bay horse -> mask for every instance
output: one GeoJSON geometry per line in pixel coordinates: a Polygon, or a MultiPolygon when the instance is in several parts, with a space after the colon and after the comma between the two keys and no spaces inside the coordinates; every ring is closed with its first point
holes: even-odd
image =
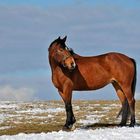
{"type": "Polygon", "coordinates": [[[65,104],[66,114],[66,122],[63,129],[71,129],[76,120],[73,113],[72,104],[72,91],[94,90],[99,89],[111,83],[115,89],[118,96],[121,102],[122,106],[121,111],[120,109],[119,115],[122,115],[120,126],[125,126],[127,122],[129,115],[131,115],[130,125],[132,128],[135,124],[135,100],[134,96],[136,84],[136,64],[135,60],[125,55],[120,53],[112,52],[104,54],[97,56],[84,57],[74,53],[72,49],[68,48],[65,43],[67,36],[62,39],[59,37],[51,43],[48,50],[49,52],[49,61],[52,73],[52,81],[54,85],[57,89],[63,100],[65,104]]]}

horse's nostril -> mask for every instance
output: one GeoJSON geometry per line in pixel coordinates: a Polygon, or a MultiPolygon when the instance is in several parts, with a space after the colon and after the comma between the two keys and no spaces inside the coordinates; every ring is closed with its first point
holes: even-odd
{"type": "Polygon", "coordinates": [[[73,61],[71,64],[72,68],[74,65],[73,61]]]}
{"type": "Polygon", "coordinates": [[[74,67],[76,66],[74,62],[72,62],[71,65],[72,68],[76,68],[74,67]]]}

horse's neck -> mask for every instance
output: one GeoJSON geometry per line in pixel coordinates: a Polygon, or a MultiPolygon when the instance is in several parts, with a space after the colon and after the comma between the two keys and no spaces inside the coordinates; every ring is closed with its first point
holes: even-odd
{"type": "Polygon", "coordinates": [[[83,57],[79,55],[74,53],[73,56],[75,59],[76,59],[83,57]]]}
{"type": "Polygon", "coordinates": [[[53,73],[58,66],[58,64],[51,58],[49,58],[49,60],[52,72],[53,73]]]}
{"type": "Polygon", "coordinates": [[[54,71],[54,70],[57,66],[51,58],[50,63],[50,64],[52,72],[54,71]]]}

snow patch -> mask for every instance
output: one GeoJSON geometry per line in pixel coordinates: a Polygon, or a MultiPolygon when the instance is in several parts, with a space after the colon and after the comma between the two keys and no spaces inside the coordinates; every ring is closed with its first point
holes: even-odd
{"type": "Polygon", "coordinates": [[[46,110],[48,113],[56,113],[65,111],[65,109],[63,108],[50,108],[46,110]]]}
{"type": "Polygon", "coordinates": [[[95,115],[90,115],[86,116],[86,119],[81,119],[77,122],[84,125],[86,125],[93,124],[99,122],[99,119],[96,118],[95,115]]]}
{"type": "Polygon", "coordinates": [[[48,113],[56,113],[66,111],[62,108],[54,108],[42,109],[38,108],[35,108],[31,109],[18,111],[14,111],[17,113],[22,113],[35,114],[48,113]]]}
{"type": "Polygon", "coordinates": [[[0,137],[1,140],[24,140],[44,140],[87,140],[85,139],[92,140],[126,140],[132,140],[132,139],[136,140],[140,140],[140,127],[128,128],[129,127],[125,127],[121,128],[114,128],[98,129],[94,130],[78,129],[74,131],[70,132],[61,131],[57,132],[44,133],[36,134],[25,134],[21,133],[17,135],[10,136],[6,136],[6,135],[0,137]]]}
{"type": "Polygon", "coordinates": [[[0,127],[0,130],[10,129],[12,127],[10,126],[2,126],[4,127],[0,127]]]}
{"type": "Polygon", "coordinates": [[[5,104],[0,104],[0,109],[14,109],[19,107],[15,104],[9,104],[11,103],[7,104],[9,103],[5,104]]]}

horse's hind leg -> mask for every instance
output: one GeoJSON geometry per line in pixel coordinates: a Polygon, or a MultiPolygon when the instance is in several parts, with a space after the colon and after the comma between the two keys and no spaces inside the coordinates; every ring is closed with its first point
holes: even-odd
{"type": "Polygon", "coordinates": [[[112,83],[114,87],[121,102],[122,103],[122,107],[117,117],[120,115],[122,115],[122,120],[121,118],[120,126],[125,126],[127,122],[129,114],[129,107],[127,99],[122,90],[118,83],[114,81],[113,83],[112,83]]]}
{"type": "Polygon", "coordinates": [[[123,88],[123,91],[127,99],[129,105],[131,116],[131,120],[130,127],[134,127],[135,123],[135,101],[134,96],[132,92],[132,89],[130,88],[123,88]]]}

